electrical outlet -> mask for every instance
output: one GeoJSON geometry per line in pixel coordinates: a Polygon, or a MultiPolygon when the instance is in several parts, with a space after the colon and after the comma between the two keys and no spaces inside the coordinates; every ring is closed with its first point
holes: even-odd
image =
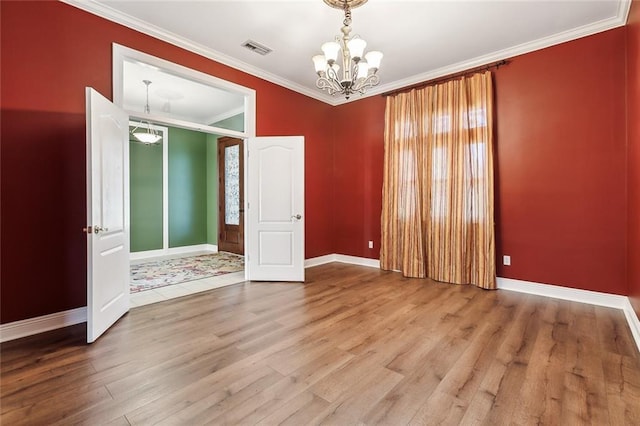
{"type": "Polygon", "coordinates": [[[509,255],[504,255],[503,258],[503,265],[508,266],[512,265],[511,264],[511,259],[509,255]]]}
{"type": "Polygon", "coordinates": [[[369,249],[373,249],[374,245],[373,241],[371,239],[368,243],[368,245],[369,249]]]}

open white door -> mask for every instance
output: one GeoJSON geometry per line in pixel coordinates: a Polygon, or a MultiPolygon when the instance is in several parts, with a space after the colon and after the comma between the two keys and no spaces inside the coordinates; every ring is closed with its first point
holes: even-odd
{"type": "Polygon", "coordinates": [[[261,137],[248,139],[246,166],[247,181],[246,190],[247,211],[246,232],[247,243],[246,276],[248,280],[263,281],[304,281],[304,137],[299,136],[291,137],[261,137]]]}
{"type": "Polygon", "coordinates": [[[87,267],[87,342],[93,342],[123,315],[129,310],[129,192],[128,168],[129,156],[128,133],[128,115],[92,88],[86,87],[87,170],[87,267]]]}

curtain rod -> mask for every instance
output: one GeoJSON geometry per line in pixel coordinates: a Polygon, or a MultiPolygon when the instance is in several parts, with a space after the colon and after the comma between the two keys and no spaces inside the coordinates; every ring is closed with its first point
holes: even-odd
{"type": "Polygon", "coordinates": [[[472,74],[482,71],[486,71],[493,68],[497,68],[509,64],[510,61],[506,60],[502,60],[496,62],[456,73],[440,77],[430,80],[387,92],[380,94],[384,97],[390,96],[409,91],[414,89],[428,86],[437,83],[455,79],[472,74]]]}

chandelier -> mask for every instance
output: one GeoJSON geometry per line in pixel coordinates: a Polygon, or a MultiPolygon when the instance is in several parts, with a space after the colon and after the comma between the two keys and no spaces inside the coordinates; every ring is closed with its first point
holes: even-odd
{"type": "MultiPolygon", "coordinates": [[[[151,123],[148,121],[146,121],[146,129],[144,128],[145,122],[142,122],[131,131],[131,134],[139,141],[147,145],[154,144],[160,141],[161,137],[157,131],[158,130],[153,129],[151,123]]],[[[146,86],[146,102],[144,110],[145,114],[150,114],[149,97],[149,86],[152,82],[149,80],[143,80],[143,82],[146,86]]]]}
{"type": "Polygon", "coordinates": [[[325,90],[331,95],[342,94],[348,99],[354,93],[364,94],[368,88],[375,86],[380,82],[377,74],[383,54],[378,51],[370,51],[363,57],[366,41],[356,35],[350,38],[351,26],[351,9],[363,5],[368,0],[323,0],[327,5],[344,10],[345,17],[343,22],[344,26],[341,28],[342,36],[336,36],[334,41],[325,43],[320,47],[325,55],[317,55],[312,58],[318,78],[315,85],[320,89],[325,90]]]}

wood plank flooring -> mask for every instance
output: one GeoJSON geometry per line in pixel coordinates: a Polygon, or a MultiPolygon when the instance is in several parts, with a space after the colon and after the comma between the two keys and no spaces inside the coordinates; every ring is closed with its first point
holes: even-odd
{"type": "Polygon", "coordinates": [[[134,309],[94,344],[86,345],[84,324],[3,344],[1,348],[1,423],[5,425],[130,424],[192,425],[209,424],[316,425],[386,424],[507,425],[640,425],[640,357],[621,311],[505,291],[491,291],[413,279],[371,268],[335,263],[307,269],[308,283],[244,283],[134,309]]]}

